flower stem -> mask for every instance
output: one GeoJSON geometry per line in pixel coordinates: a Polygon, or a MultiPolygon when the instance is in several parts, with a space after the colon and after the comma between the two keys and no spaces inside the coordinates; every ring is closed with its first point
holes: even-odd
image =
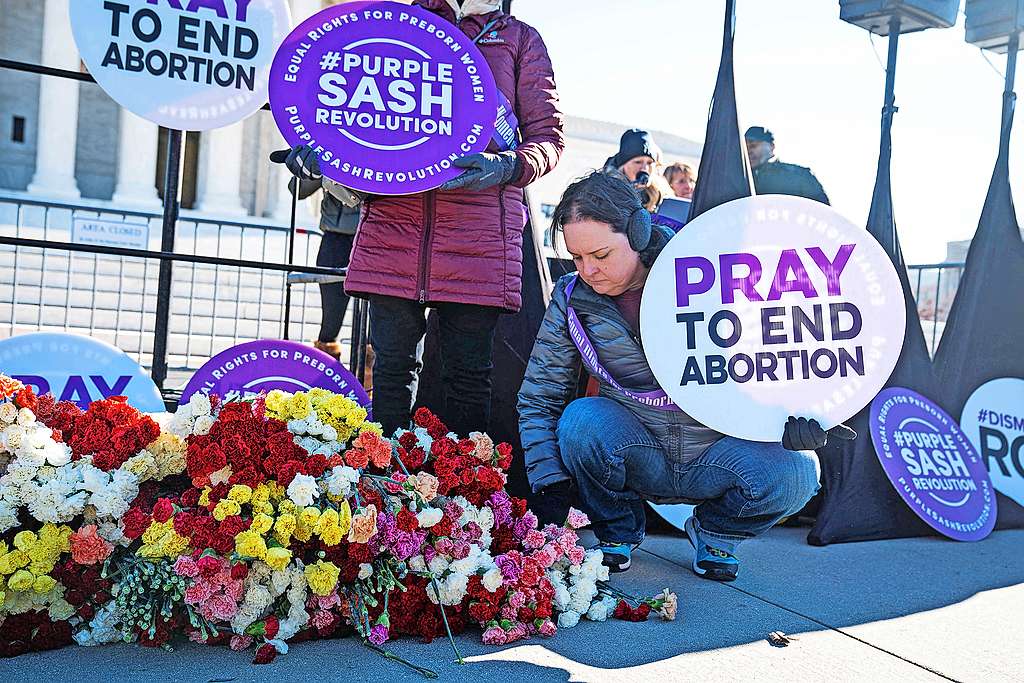
{"type": "Polygon", "coordinates": [[[454,651],[457,657],[458,664],[462,665],[466,664],[454,640],[447,618],[441,598],[439,587],[435,577],[431,575],[431,580],[438,599],[438,603],[447,634],[454,651]]]}
{"type": "Polygon", "coordinates": [[[406,476],[410,476],[408,471],[398,454],[398,449],[393,446],[392,451],[393,456],[398,463],[402,471],[406,476]]]}
{"type": "Polygon", "coordinates": [[[387,659],[395,661],[408,667],[416,671],[428,679],[434,679],[438,678],[438,674],[430,669],[418,666],[389,651],[374,645],[364,639],[362,644],[366,647],[387,659]]]}

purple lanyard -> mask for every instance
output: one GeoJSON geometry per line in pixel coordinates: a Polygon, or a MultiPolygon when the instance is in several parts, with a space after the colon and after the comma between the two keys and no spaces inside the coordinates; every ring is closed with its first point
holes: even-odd
{"type": "Polygon", "coordinates": [[[590,372],[607,382],[618,391],[627,397],[649,407],[666,411],[680,412],[680,408],[673,403],[664,390],[660,389],[653,391],[640,393],[631,391],[621,386],[604,367],[600,362],[595,349],[584,329],[573,307],[568,302],[578,278],[574,277],[566,286],[567,320],[570,336],[580,353],[584,363],[590,372]]]}

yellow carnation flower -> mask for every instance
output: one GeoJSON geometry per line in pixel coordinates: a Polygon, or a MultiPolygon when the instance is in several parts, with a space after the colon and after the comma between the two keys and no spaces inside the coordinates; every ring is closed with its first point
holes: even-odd
{"type": "Polygon", "coordinates": [[[23,567],[29,564],[30,560],[28,554],[19,549],[15,549],[0,557],[0,575],[5,575],[10,574],[23,567]]]}
{"type": "Polygon", "coordinates": [[[275,547],[267,549],[264,561],[274,570],[283,570],[290,562],[292,555],[291,551],[286,548],[280,547],[275,547]]]}
{"type": "Polygon", "coordinates": [[[257,514],[253,519],[249,529],[262,535],[267,533],[274,526],[274,519],[268,515],[264,514],[257,514]]]}
{"type": "Polygon", "coordinates": [[[244,504],[250,502],[254,491],[247,485],[233,485],[228,494],[228,498],[241,504],[244,504]]]}
{"type": "Polygon", "coordinates": [[[43,575],[35,578],[33,586],[34,591],[39,594],[44,594],[48,593],[56,587],[57,583],[55,579],[48,575],[43,575]]]}
{"type": "Polygon", "coordinates": [[[342,534],[347,534],[351,527],[352,519],[352,513],[351,508],[347,500],[343,500],[341,504],[338,513],[338,524],[342,534]]]}
{"type": "Polygon", "coordinates": [[[335,590],[340,572],[339,568],[331,562],[325,562],[321,560],[313,564],[307,565],[304,571],[307,582],[311,591],[316,595],[325,596],[329,595],[335,590]]]}
{"type": "Polygon", "coordinates": [[[301,511],[300,518],[302,524],[313,528],[319,519],[321,514],[320,510],[315,507],[311,506],[305,508],[301,511]]]}
{"type": "Polygon", "coordinates": [[[8,580],[8,587],[12,590],[22,592],[31,589],[35,582],[35,578],[32,573],[26,570],[20,569],[13,574],[8,580]]]}
{"type": "Polygon", "coordinates": [[[210,504],[209,496],[211,491],[210,487],[204,487],[202,491],[198,501],[198,505],[202,507],[206,507],[210,504]]]}
{"type": "Polygon", "coordinates": [[[13,542],[14,546],[18,549],[27,552],[38,542],[38,537],[33,531],[21,531],[15,535],[13,542]]]}
{"type": "Polygon", "coordinates": [[[238,502],[229,498],[225,498],[220,500],[215,507],[212,514],[215,520],[220,522],[229,517],[239,515],[242,510],[238,502]]]}
{"type": "Polygon", "coordinates": [[[264,538],[257,533],[252,531],[244,531],[235,536],[235,542],[236,552],[243,557],[252,558],[261,560],[265,558],[267,552],[267,548],[264,538]]]}

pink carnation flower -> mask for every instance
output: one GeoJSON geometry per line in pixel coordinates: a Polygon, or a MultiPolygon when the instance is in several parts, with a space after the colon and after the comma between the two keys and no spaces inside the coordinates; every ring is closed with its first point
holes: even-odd
{"type": "Polygon", "coordinates": [[[114,546],[97,534],[97,525],[89,524],[82,527],[70,536],[71,553],[73,561],[80,565],[89,565],[101,563],[111,554],[114,546]]]}
{"type": "Polygon", "coordinates": [[[579,529],[589,525],[590,521],[587,515],[581,511],[571,507],[566,522],[566,526],[572,529],[579,529]]]}
{"type": "Polygon", "coordinates": [[[537,549],[542,547],[545,545],[546,541],[544,534],[537,530],[532,530],[528,532],[523,540],[523,545],[529,549],[537,549]]]}
{"type": "Polygon", "coordinates": [[[506,632],[501,628],[496,626],[487,629],[483,634],[482,640],[485,644],[492,645],[503,645],[508,642],[506,632]]]}
{"type": "Polygon", "coordinates": [[[174,570],[176,574],[189,578],[194,578],[198,576],[198,568],[194,560],[190,556],[184,555],[178,558],[174,565],[174,570]]]}
{"type": "Polygon", "coordinates": [[[231,636],[230,645],[230,650],[239,651],[247,649],[252,644],[253,640],[252,636],[235,634],[231,636]]]}
{"type": "Polygon", "coordinates": [[[208,582],[202,581],[197,581],[187,588],[185,592],[185,600],[187,604],[194,605],[200,605],[211,598],[213,591],[212,587],[208,582]]]}
{"type": "Polygon", "coordinates": [[[539,629],[539,634],[544,637],[551,637],[555,635],[557,631],[557,626],[550,620],[545,620],[541,625],[539,629]]]}

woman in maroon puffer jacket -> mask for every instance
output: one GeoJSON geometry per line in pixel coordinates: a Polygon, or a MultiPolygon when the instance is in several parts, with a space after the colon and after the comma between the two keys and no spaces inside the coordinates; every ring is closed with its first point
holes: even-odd
{"type": "MultiPolygon", "coordinates": [[[[564,146],[562,122],[550,59],[537,30],[501,11],[500,0],[415,0],[417,4],[451,22],[476,43],[491,68],[497,87],[513,106],[522,139],[513,151],[501,151],[493,141],[486,151],[453,162],[467,171],[437,190],[405,196],[371,196],[364,204],[344,289],[350,295],[369,299],[370,338],[374,351],[373,415],[389,435],[398,427],[408,427],[421,363],[426,307],[437,309],[440,328],[441,375],[447,395],[441,416],[457,434],[487,429],[490,412],[493,337],[499,314],[517,312],[521,305],[522,242],[526,213],[522,188],[554,168],[564,146]]],[[[288,166],[298,174],[293,162],[298,148],[289,155],[288,166]]]]}

